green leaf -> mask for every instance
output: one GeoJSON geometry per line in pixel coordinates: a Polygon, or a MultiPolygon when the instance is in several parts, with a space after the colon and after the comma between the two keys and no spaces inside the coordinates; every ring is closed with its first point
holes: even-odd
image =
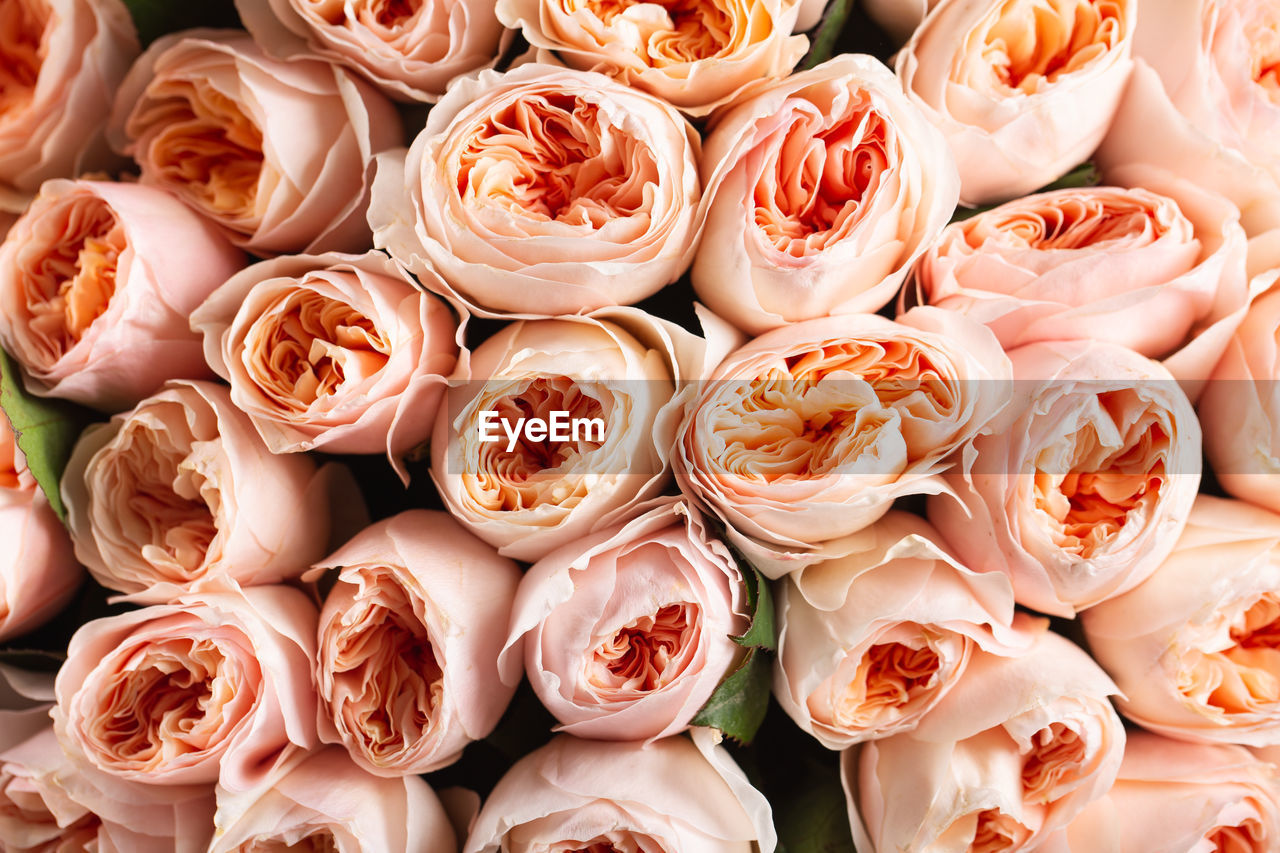
{"type": "Polygon", "coordinates": [[[772,668],[769,655],[760,648],[750,648],[738,668],[719,685],[708,701],[693,719],[691,725],[716,727],[727,736],[743,744],[750,743],[763,722],[768,708],[772,678],[772,668]]]}
{"type": "Polygon", "coordinates": [[[37,397],[28,393],[23,385],[19,365],[6,353],[0,350],[0,407],[8,417],[16,437],[18,447],[25,456],[27,465],[58,517],[65,522],[66,512],[60,496],[59,483],[73,446],[85,426],[98,418],[97,414],[88,409],[63,400],[37,397]]]}
{"type": "Polygon", "coordinates": [[[241,24],[233,0],[203,0],[199,2],[180,2],[176,0],[124,0],[137,28],[140,41],[144,47],[162,35],[193,27],[239,28],[241,24]]]}
{"type": "Polygon", "coordinates": [[[776,649],[776,633],[773,601],[771,591],[767,581],[756,568],[738,554],[739,565],[750,570],[743,572],[751,618],[751,623],[747,631],[739,637],[734,638],[736,642],[745,647],[761,647],[771,650],[776,649]]]}
{"type": "Polygon", "coordinates": [[[779,837],[779,848],[787,853],[850,853],[854,849],[845,797],[837,774],[824,768],[808,767],[809,772],[794,780],[793,792],[775,805],[775,824],[779,837]]]}
{"type": "Polygon", "coordinates": [[[836,46],[843,32],[853,6],[853,0],[829,0],[818,25],[811,31],[810,38],[811,46],[809,51],[797,66],[798,70],[808,70],[830,59],[836,53],[836,46]]]}

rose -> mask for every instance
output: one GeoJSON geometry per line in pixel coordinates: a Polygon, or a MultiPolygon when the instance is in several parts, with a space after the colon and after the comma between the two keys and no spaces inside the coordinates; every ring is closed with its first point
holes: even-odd
{"type": "Polygon", "coordinates": [[[116,163],[102,132],[111,108],[109,95],[119,85],[139,50],[137,35],[127,7],[118,0],[30,0],[7,7],[4,22],[6,63],[3,86],[5,95],[0,123],[0,210],[21,212],[44,180],[75,175],[112,166],[116,163]]]}
{"type": "Polygon", "coordinates": [[[236,244],[256,254],[364,250],[370,237],[364,213],[368,203],[373,154],[399,143],[402,129],[393,105],[369,85],[328,62],[306,57],[285,62],[269,58],[244,32],[199,30],[173,34],[154,41],[134,66],[117,93],[109,134],[114,148],[138,160],[142,181],[170,191],[198,212],[223,228],[236,244]]]}
{"type": "Polygon", "coordinates": [[[779,630],[778,651],[774,669],[774,696],[796,724],[830,749],[843,749],[859,742],[913,730],[963,677],[970,659],[981,652],[1011,655],[1027,648],[1031,636],[1013,629],[1014,605],[1012,590],[1002,575],[975,573],[959,564],[937,544],[940,538],[922,519],[893,510],[862,533],[865,548],[840,558],[807,567],[787,576],[775,590],[779,630]]]}
{"type": "Polygon", "coordinates": [[[620,7],[598,0],[584,3],[561,0],[498,0],[496,9],[499,20],[509,28],[520,29],[531,45],[552,52],[571,66],[585,70],[603,70],[623,83],[665,99],[690,115],[700,116],[734,100],[760,78],[784,78],[805,52],[808,42],[803,36],[792,36],[800,3],[787,0],[709,0],[698,4],[635,3],[620,7]]]}
{"type": "Polygon", "coordinates": [[[976,654],[961,680],[913,732],[873,741],[843,753],[842,769],[853,832],[859,851],[1032,850],[1110,789],[1125,751],[1125,729],[1106,697],[1116,688],[1084,651],[1042,626],[1035,644],[1018,658],[976,654]]]}
{"type": "Polygon", "coordinates": [[[55,730],[63,747],[104,772],[131,781],[155,785],[179,785],[218,782],[228,789],[242,790],[256,785],[294,747],[309,749],[316,745],[316,703],[310,672],[315,658],[316,607],[303,593],[284,586],[259,586],[240,591],[197,594],[84,623],[73,636],[56,682],[55,730]]]}
{"type": "Polygon", "coordinates": [[[597,74],[531,63],[502,74],[490,71],[458,82],[430,113],[425,126],[404,157],[392,152],[380,157],[369,216],[375,243],[418,275],[434,268],[449,283],[451,294],[470,308],[548,316],[640,301],[679,277],[692,261],[700,188],[697,171],[700,144],[696,131],[670,105],[597,74]]]}
{"type": "Polygon", "coordinates": [[[543,850],[577,849],[596,850],[696,850],[711,853],[771,853],[776,843],[769,804],[749,783],[725,750],[712,742],[710,729],[694,729],[694,741],[678,736],[647,743],[580,740],[564,734],[522,758],[499,780],[474,822],[462,853],[530,853],[543,850]]]}
{"type": "Polygon", "coordinates": [[[658,494],[669,474],[666,455],[675,437],[681,401],[674,398],[677,386],[703,376],[729,347],[732,336],[713,315],[702,315],[709,329],[707,341],[632,307],[595,312],[592,316],[516,322],[481,344],[470,357],[470,381],[451,387],[437,417],[432,440],[432,475],[446,507],[467,529],[511,558],[532,562],[563,545],[627,519],[642,502],[658,494]],[[550,426],[557,411],[577,427],[568,440],[534,439],[521,432],[521,419],[540,418],[550,426]]]}
{"type": "Polygon", "coordinates": [[[1165,365],[1179,379],[1205,379],[1222,353],[1250,298],[1245,265],[1245,238],[1235,206],[1181,178],[1154,168],[1137,167],[1110,175],[1124,178],[1124,186],[1086,187],[1057,190],[1013,201],[949,226],[916,266],[914,280],[920,301],[963,312],[991,328],[1006,349],[1044,340],[1092,339],[1114,342],[1154,358],[1168,358],[1165,365]]]}
{"type": "Polygon", "coordinates": [[[387,95],[402,100],[435,102],[452,79],[494,62],[503,32],[490,3],[471,0],[431,0],[421,3],[395,5],[367,0],[328,6],[308,0],[270,0],[266,3],[237,0],[236,7],[245,26],[268,51],[286,54],[308,52],[352,68],[376,84],[387,95]]]}
{"type": "Polygon", "coordinates": [[[719,117],[706,141],[702,161],[707,211],[706,227],[691,272],[697,294],[717,313],[751,334],[789,322],[827,315],[876,311],[893,297],[912,262],[939,233],[955,208],[959,183],[945,139],[902,94],[897,77],[871,57],[844,55],[764,87],[719,117]]]}
{"type": "Polygon", "coordinates": [[[520,576],[519,568],[470,535],[444,512],[412,509],[371,526],[316,566],[340,571],[320,613],[315,676],[321,702],[320,737],[324,742],[344,744],[358,766],[378,776],[395,776],[433,771],[457,760],[467,743],[487,736],[504,712],[521,677],[520,663],[501,665],[499,658],[520,576]]]}
{"type": "Polygon", "coordinates": [[[1201,459],[1199,426],[1189,402],[1170,373],[1158,364],[1115,344],[1072,341],[1031,344],[1011,352],[1016,397],[989,433],[978,437],[965,452],[963,463],[945,476],[950,493],[929,499],[928,516],[964,564],[981,571],[1003,571],[1010,577],[1018,603],[1053,615],[1068,616],[1133,588],[1152,573],[1172,548],[1199,487],[1201,459]]]}
{"type": "Polygon", "coordinates": [[[863,0],[864,11],[892,37],[895,43],[902,43],[908,40],[913,31],[918,27],[930,11],[938,4],[939,0],[863,0]]]}
{"type": "Polygon", "coordinates": [[[1137,587],[1085,613],[1084,630],[1096,658],[1116,680],[1125,697],[1117,702],[1124,714],[1150,730],[1184,740],[1233,742],[1256,745],[1280,744],[1280,691],[1275,674],[1280,668],[1280,653],[1274,638],[1280,619],[1280,516],[1240,502],[1203,495],[1197,499],[1181,537],[1153,574],[1137,587]]]}
{"type": "Polygon", "coordinates": [[[25,367],[26,385],[33,393],[68,398],[96,408],[118,411],[157,391],[166,379],[209,377],[198,337],[189,330],[186,319],[192,310],[244,263],[244,255],[229,244],[224,235],[161,189],[126,183],[53,180],[42,185],[41,192],[0,245],[0,343],[25,367]]]}
{"type": "Polygon", "coordinates": [[[131,410],[84,431],[74,448],[60,484],[76,555],[102,585],[126,593],[135,601],[162,602],[189,590],[275,582],[301,573],[327,550],[331,527],[331,504],[340,497],[358,516],[362,505],[344,469],[330,464],[321,468],[303,455],[274,456],[262,443],[247,416],[234,407],[226,387],[211,383],[175,381],[131,410]]]}
{"type": "Polygon", "coordinates": [[[247,413],[269,449],[275,453],[322,449],[342,453],[369,453],[384,449],[403,475],[401,457],[428,438],[447,375],[452,372],[458,356],[458,322],[443,301],[417,288],[401,267],[380,253],[370,252],[360,256],[333,254],[279,258],[252,266],[232,278],[190,316],[191,327],[204,335],[205,356],[215,371],[231,383],[231,399],[247,413]]]}
{"type": "Polygon", "coordinates": [[[236,793],[218,789],[217,835],[208,849],[209,853],[264,853],[280,850],[377,851],[381,853],[409,853],[456,850],[457,842],[438,798],[424,780],[412,775],[384,779],[362,772],[340,748],[330,747],[303,756],[276,771],[271,779],[255,790],[236,793]]]}
{"type": "Polygon", "coordinates": [[[518,661],[523,644],[524,667],[536,694],[562,725],[558,729],[577,736],[615,740],[658,739],[686,728],[743,652],[732,638],[744,634],[748,626],[743,573],[726,547],[712,536],[701,517],[683,501],[667,498],[634,519],[564,546],[538,561],[522,579],[516,598],[504,659],[518,661]]]}
{"type": "Polygon", "coordinates": [[[868,314],[807,320],[767,332],[725,358],[689,402],[672,462],[681,490],[727,524],[726,537],[771,578],[862,547],[855,534],[882,516],[896,497],[943,489],[937,475],[950,466],[953,452],[982,430],[1006,401],[1009,366],[991,333],[953,312],[920,307],[894,322],[868,314]]]}
{"type": "Polygon", "coordinates": [[[986,0],[982,2],[942,0],[896,57],[895,68],[908,95],[946,135],[955,155],[961,179],[960,202],[969,205],[986,204],[1024,195],[1058,178],[1089,156],[1102,140],[1115,113],[1133,64],[1130,55],[1136,16],[1136,0],[986,0]]]}

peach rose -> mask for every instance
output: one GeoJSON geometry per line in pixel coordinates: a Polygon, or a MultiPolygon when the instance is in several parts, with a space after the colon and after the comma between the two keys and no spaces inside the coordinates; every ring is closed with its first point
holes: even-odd
{"type": "Polygon", "coordinates": [[[21,212],[44,181],[116,166],[117,161],[103,135],[111,106],[111,98],[140,50],[136,31],[126,5],[118,0],[16,0],[6,5],[2,19],[4,68],[0,83],[0,211],[21,212]]]}
{"type": "Polygon", "coordinates": [[[276,582],[299,574],[328,550],[333,502],[340,496],[349,507],[360,508],[358,492],[338,465],[320,467],[303,455],[274,456],[262,443],[247,416],[234,406],[226,387],[205,382],[175,381],[131,410],[85,430],[74,448],[62,479],[62,495],[77,556],[102,585],[128,594],[133,601],[163,602],[190,590],[276,582]]]}
{"type": "Polygon", "coordinates": [[[378,0],[357,0],[353,2],[317,2],[313,0],[236,0],[236,7],[245,26],[268,51],[285,54],[310,53],[351,68],[376,84],[384,93],[397,100],[436,102],[452,79],[492,64],[498,55],[503,29],[497,20],[491,0],[428,0],[424,2],[389,3],[378,0]]]}
{"type": "Polygon", "coordinates": [[[1091,609],[1084,616],[1084,629],[1095,657],[1115,679],[1126,697],[1116,703],[1125,715],[1152,731],[1185,740],[1230,742],[1257,745],[1280,744],[1280,643],[1275,638],[1280,629],[1280,516],[1242,502],[1203,495],[1197,499],[1181,537],[1153,574],[1133,590],[1091,609]]]}
{"type": "Polygon", "coordinates": [[[724,522],[728,539],[772,579],[815,562],[848,554],[862,546],[855,534],[881,517],[897,497],[943,490],[939,474],[951,466],[953,452],[983,429],[1008,399],[1009,363],[989,331],[956,313],[919,307],[894,322],[871,314],[830,317],[793,324],[767,332],[728,356],[689,401],[672,462],[681,490],[724,522]]]}
{"type": "Polygon", "coordinates": [[[1087,339],[1114,342],[1153,358],[1167,358],[1165,366],[1179,379],[1205,379],[1219,359],[1251,296],[1245,266],[1245,236],[1235,207],[1220,196],[1203,191],[1187,180],[1155,168],[1124,169],[1125,185],[1062,189],[1012,201],[949,226],[916,266],[914,279],[919,300],[967,314],[993,330],[1006,350],[1037,341],[1087,339]]]}
{"type": "Polygon", "coordinates": [[[446,853],[457,849],[457,841],[438,798],[425,781],[413,775],[384,779],[364,773],[340,748],[331,747],[308,754],[280,769],[262,787],[242,793],[219,789],[215,837],[207,853],[264,853],[287,850],[343,851],[369,851],[373,853],[446,853]]]}
{"type": "Polygon", "coordinates": [[[870,56],[843,55],[762,88],[719,117],[706,140],[702,162],[707,210],[705,230],[692,269],[692,282],[700,298],[727,320],[754,335],[785,323],[827,315],[875,311],[893,298],[914,259],[936,238],[955,209],[959,186],[947,141],[903,94],[896,76],[870,56]]]}
{"type": "Polygon", "coordinates": [[[320,735],[324,742],[344,744],[358,766],[381,777],[431,772],[456,761],[466,744],[489,735],[506,708],[522,675],[518,660],[502,665],[499,659],[521,573],[518,566],[469,534],[445,512],[412,509],[371,526],[316,565],[318,569],[340,570],[320,614],[315,675],[321,702],[320,735]]]}
{"type": "Polygon", "coordinates": [[[941,0],[896,57],[895,68],[909,96],[945,134],[955,155],[961,179],[960,201],[967,205],[988,204],[1024,195],[1059,178],[1088,157],[1101,142],[1116,111],[1133,65],[1130,57],[1138,0],[941,0]]]}
{"type": "Polygon", "coordinates": [[[1084,651],[1057,635],[1043,629],[1031,649],[1016,658],[977,654],[956,686],[913,732],[871,742],[844,753],[842,767],[854,837],[859,850],[910,853],[953,851],[1021,851],[1034,849],[1110,789],[1120,767],[1125,745],[1125,728],[1107,698],[1116,688],[1084,651]]]}
{"type": "Polygon", "coordinates": [[[66,398],[103,410],[119,411],[156,392],[167,379],[210,377],[197,336],[188,327],[188,314],[242,265],[246,258],[214,227],[162,190],[130,183],[53,180],[43,184],[40,194],[0,244],[0,344],[24,366],[27,389],[36,394],[66,398]]]}
{"type": "Polygon", "coordinates": [[[517,661],[523,644],[524,667],[536,694],[562,725],[557,729],[581,737],[615,740],[655,740],[684,730],[744,652],[731,638],[745,634],[748,624],[742,571],[726,547],[711,534],[701,516],[680,499],[665,499],[629,522],[591,535],[560,548],[538,561],[523,578],[516,598],[504,659],[517,661]]]}
{"type": "Polygon", "coordinates": [[[710,330],[706,340],[634,308],[619,308],[580,317],[523,321],[509,325],[479,346],[470,358],[469,379],[450,388],[436,420],[432,441],[432,475],[447,509],[470,531],[513,559],[534,562],[561,546],[628,519],[644,501],[657,495],[669,477],[667,452],[675,438],[681,402],[674,394],[691,380],[703,377],[731,345],[731,335],[714,316],[702,315],[710,330]],[[552,439],[549,431],[529,436],[527,420],[537,418],[550,425],[556,411],[565,413],[567,440],[552,439]]]}
{"type": "Polygon", "coordinates": [[[933,8],[938,5],[939,0],[862,0],[861,5],[865,13],[878,24],[899,44],[905,42],[933,8]]]}
{"type": "Polygon", "coordinates": [[[366,82],[321,59],[303,57],[288,61],[272,60],[245,32],[197,30],[166,35],[152,44],[134,66],[117,93],[109,134],[114,147],[138,161],[142,181],[169,191],[225,230],[236,244],[255,254],[363,250],[370,240],[365,214],[369,198],[373,154],[400,143],[401,125],[393,105],[366,82]]]}
{"type": "Polygon", "coordinates": [[[293,748],[312,749],[316,744],[316,701],[310,673],[315,659],[316,607],[301,591],[279,585],[250,588],[242,591],[196,594],[85,623],[73,636],[56,682],[57,704],[53,712],[55,730],[64,747],[107,774],[148,785],[179,785],[217,782],[232,790],[252,788],[293,748]]]}
{"type": "Polygon", "coordinates": [[[1194,410],[1170,373],[1158,364],[1118,345],[1085,341],[1035,343],[1012,351],[1015,397],[992,430],[965,449],[963,464],[945,475],[950,493],[929,499],[927,515],[964,563],[980,571],[1002,571],[1010,577],[1018,603],[1042,612],[1067,617],[1135,587],[1152,573],[1172,548],[1200,485],[1201,437],[1194,410]]]}
{"type": "Polygon", "coordinates": [[[807,51],[807,38],[791,35],[797,20],[799,0],[704,0],[698,3],[635,2],[617,3],[599,0],[497,0],[497,16],[506,27],[520,30],[531,45],[550,52],[577,69],[607,72],[625,85],[656,95],[692,116],[701,116],[734,100],[757,80],[784,78],[807,51]]]}
{"type": "Polygon", "coordinates": [[[401,267],[381,253],[283,257],[253,265],[229,280],[190,316],[191,327],[204,335],[205,357],[216,372],[231,383],[232,401],[247,414],[273,454],[319,449],[340,453],[372,453],[383,449],[404,477],[402,456],[428,439],[447,376],[455,367],[458,354],[459,321],[442,300],[419,289],[401,267]]]}
{"type": "Polygon", "coordinates": [[[701,192],[697,168],[700,146],[697,132],[671,106],[601,75],[530,63],[501,74],[490,71],[458,82],[430,113],[425,126],[405,155],[393,152],[380,156],[369,218],[376,244],[417,274],[429,275],[433,267],[449,283],[449,293],[470,308],[538,316],[566,314],[639,301],[679,278],[692,260],[701,192]]]}
{"type": "Polygon", "coordinates": [[[473,824],[462,853],[531,853],[548,850],[699,851],[703,853],[772,853],[776,843],[769,803],[749,783],[723,747],[716,745],[710,729],[694,729],[694,740],[674,736],[649,743],[580,740],[563,734],[518,761],[497,784],[473,824]]]}
{"type": "Polygon", "coordinates": [[[976,573],[959,564],[937,544],[940,538],[923,519],[894,510],[862,533],[862,550],[791,573],[775,588],[779,641],[774,673],[774,696],[793,721],[829,749],[844,749],[856,743],[913,730],[962,678],[971,658],[979,653],[1012,654],[1028,648],[1030,635],[1013,629],[1014,599],[1009,583],[1002,575],[976,573]]]}

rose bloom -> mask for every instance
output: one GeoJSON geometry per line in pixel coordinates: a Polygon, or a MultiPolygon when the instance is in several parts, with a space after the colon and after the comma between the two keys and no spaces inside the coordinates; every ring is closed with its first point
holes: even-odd
{"type": "Polygon", "coordinates": [[[134,601],[163,602],[187,590],[274,582],[300,574],[328,549],[333,503],[339,498],[358,509],[362,505],[354,484],[340,476],[346,470],[330,464],[321,468],[303,455],[274,456],[262,443],[247,416],[234,406],[226,387],[205,382],[175,381],[131,410],[84,431],[73,450],[62,480],[62,493],[77,557],[104,586],[126,593],[134,601]]]}
{"type": "Polygon", "coordinates": [[[551,52],[574,68],[607,72],[624,84],[655,95],[693,116],[701,116],[734,100],[757,80],[784,78],[806,52],[808,40],[801,36],[791,36],[801,4],[795,0],[706,0],[700,3],[635,2],[615,3],[604,0],[497,0],[497,16],[506,27],[520,30],[532,46],[551,52]]]}
{"type": "Polygon", "coordinates": [[[364,215],[369,201],[372,155],[401,141],[401,125],[393,105],[367,83],[321,59],[302,57],[287,62],[269,58],[245,32],[200,30],[169,35],[156,40],[135,64],[117,93],[109,134],[114,147],[138,161],[142,182],[163,188],[224,229],[236,244],[258,255],[289,252],[363,251],[370,240],[364,215]]]}
{"type": "Polygon", "coordinates": [[[675,438],[681,402],[674,398],[678,383],[703,376],[728,347],[713,334],[708,342],[637,309],[625,308],[585,316],[512,323],[479,346],[471,356],[469,380],[451,387],[437,417],[431,446],[433,478],[447,509],[470,531],[513,559],[534,562],[561,546],[627,519],[642,502],[657,495],[668,478],[667,452],[675,438]],[[523,432],[514,444],[507,438],[524,417],[551,420],[554,412],[564,412],[580,429],[566,441],[531,439],[523,432]],[[483,441],[486,421],[491,439],[483,441]]]}
{"type": "Polygon", "coordinates": [[[120,0],[20,0],[6,4],[3,20],[5,62],[0,81],[0,210],[21,212],[44,181],[112,167],[118,162],[102,133],[111,109],[110,94],[119,86],[140,49],[129,9],[120,0]]]}
{"type": "Polygon", "coordinates": [[[1089,610],[1084,617],[1084,629],[1096,659],[1112,674],[1125,697],[1117,703],[1124,714],[1147,729],[1183,740],[1231,742],[1255,745],[1280,744],[1280,577],[1280,516],[1242,502],[1203,495],[1197,499],[1185,529],[1173,549],[1147,580],[1129,592],[1089,610]]]}
{"type": "Polygon", "coordinates": [[[243,790],[258,784],[293,746],[311,750],[316,744],[316,701],[310,673],[315,657],[316,607],[305,594],[278,584],[235,591],[198,594],[88,622],[73,635],[56,683],[55,730],[64,748],[112,776],[152,785],[177,785],[219,782],[228,789],[243,790]]]}
{"type": "Polygon", "coordinates": [[[244,264],[244,257],[220,231],[162,190],[131,183],[53,180],[43,184],[40,194],[0,244],[0,343],[24,366],[27,388],[35,394],[68,398],[95,408],[118,411],[157,391],[167,379],[210,377],[198,336],[188,329],[188,315],[200,302],[244,264]]]}
{"type": "Polygon", "coordinates": [[[431,772],[456,761],[467,744],[488,735],[503,714],[521,678],[519,661],[500,667],[499,660],[521,572],[516,564],[469,534],[445,512],[412,509],[369,527],[316,566],[340,571],[320,613],[315,676],[321,702],[320,734],[322,741],[343,744],[361,769],[382,777],[431,772]]]}
{"type": "Polygon", "coordinates": [[[404,159],[394,152],[380,157],[369,216],[375,243],[418,275],[436,269],[459,301],[485,312],[516,312],[536,316],[566,314],[639,301],[679,278],[692,260],[700,197],[698,133],[671,106],[601,75],[531,63],[501,74],[485,70],[477,78],[460,80],[432,110],[404,159]]]}
{"type": "Polygon", "coordinates": [[[378,0],[320,3],[309,0],[235,0],[243,24],[267,50],[288,55],[310,53],[351,68],[376,84],[384,93],[399,100],[435,102],[452,79],[494,62],[503,30],[494,13],[493,0],[429,0],[425,2],[389,3],[378,0]]]}
{"type": "Polygon", "coordinates": [[[255,790],[240,792],[218,791],[217,834],[207,853],[264,853],[287,850],[387,853],[413,853],[457,850],[457,841],[439,799],[425,781],[414,775],[381,778],[364,773],[340,748],[331,747],[297,757],[288,765],[278,769],[268,781],[255,790]]]}
{"type": "Polygon", "coordinates": [[[1024,195],[1060,177],[1089,156],[1103,139],[1121,98],[1133,64],[1130,56],[1138,0],[942,0],[896,56],[895,67],[909,96],[947,136],[959,167],[962,204],[987,204],[1024,195]]]}
{"type": "Polygon", "coordinates": [[[473,823],[462,853],[536,853],[547,850],[696,851],[711,853],[771,853],[777,844],[769,804],[750,784],[724,748],[712,742],[712,729],[694,729],[694,740],[678,736],[647,743],[580,740],[563,734],[518,761],[498,782],[473,823]]]}
{"type": "Polygon", "coordinates": [[[876,311],[894,296],[914,259],[935,239],[955,209],[959,185],[946,140],[903,95],[897,78],[877,61],[867,56],[843,55],[762,88],[718,118],[706,141],[702,162],[707,208],[706,228],[692,268],[692,282],[700,298],[727,320],[754,335],[785,323],[827,315],[876,311]]]}
{"type": "Polygon", "coordinates": [[[1125,186],[1101,186],[1057,190],[1012,201],[949,226],[916,266],[914,280],[920,301],[963,312],[992,329],[1007,350],[1037,341],[1087,339],[1114,342],[1153,358],[1167,358],[1165,366],[1179,379],[1205,379],[1218,361],[1249,300],[1244,234],[1235,205],[1179,177],[1154,168],[1125,169],[1125,186]]]}
{"type": "Polygon", "coordinates": [[[318,449],[341,453],[370,453],[384,450],[395,465],[402,469],[401,457],[428,439],[446,379],[458,360],[458,321],[442,300],[419,289],[401,267],[379,252],[356,256],[336,254],[283,257],[253,265],[229,280],[190,316],[191,327],[204,335],[205,357],[216,372],[231,383],[231,400],[248,415],[269,449],[276,454],[318,449]]]}
{"type": "Polygon", "coordinates": [[[1194,410],[1170,373],[1158,364],[1115,344],[1071,341],[1034,344],[1011,351],[1016,397],[989,433],[978,437],[966,451],[963,463],[946,475],[949,492],[929,499],[927,515],[964,563],[980,571],[1000,571],[1009,575],[1019,604],[1066,618],[1133,588],[1152,573],[1172,548],[1201,482],[1201,438],[1194,410]]]}
{"type": "Polygon", "coordinates": [[[688,406],[672,461],[681,490],[726,523],[728,539],[771,578],[862,547],[855,534],[881,517],[897,497],[942,489],[938,475],[952,463],[952,453],[984,428],[1008,397],[1009,363],[989,331],[953,312],[919,307],[894,322],[871,314],[830,317],[793,324],[765,333],[725,358],[688,406]]]}
{"type": "Polygon", "coordinates": [[[1032,635],[1012,629],[1015,602],[1008,580],[996,573],[976,573],[959,564],[937,544],[940,538],[925,521],[907,513],[892,511],[864,532],[864,549],[793,572],[775,588],[779,637],[774,672],[774,696],[793,721],[829,749],[844,749],[856,743],[913,730],[953,688],[978,650],[994,654],[1014,654],[1028,647],[1032,635]]]}
{"type": "Polygon", "coordinates": [[[517,594],[504,659],[518,659],[523,644],[525,670],[538,697],[561,723],[559,730],[581,737],[620,740],[658,739],[684,730],[744,652],[733,640],[749,628],[742,571],[728,550],[708,529],[700,515],[681,500],[667,499],[625,524],[584,537],[543,557],[524,576],[517,594]]]}
{"type": "Polygon", "coordinates": [[[1082,650],[1043,627],[1031,649],[1016,658],[976,654],[962,679],[913,732],[871,742],[843,753],[842,768],[853,833],[860,851],[1021,851],[1034,849],[1110,789],[1121,763],[1126,740],[1124,725],[1106,698],[1116,687],[1082,650]]]}

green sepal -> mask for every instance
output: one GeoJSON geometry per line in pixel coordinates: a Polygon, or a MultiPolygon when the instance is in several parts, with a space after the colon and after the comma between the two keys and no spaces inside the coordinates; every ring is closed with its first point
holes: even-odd
{"type": "Polygon", "coordinates": [[[772,677],[771,656],[759,647],[748,648],[739,667],[723,681],[691,722],[695,726],[709,726],[720,730],[728,737],[742,744],[750,744],[764,720],[769,705],[772,677]]]}

